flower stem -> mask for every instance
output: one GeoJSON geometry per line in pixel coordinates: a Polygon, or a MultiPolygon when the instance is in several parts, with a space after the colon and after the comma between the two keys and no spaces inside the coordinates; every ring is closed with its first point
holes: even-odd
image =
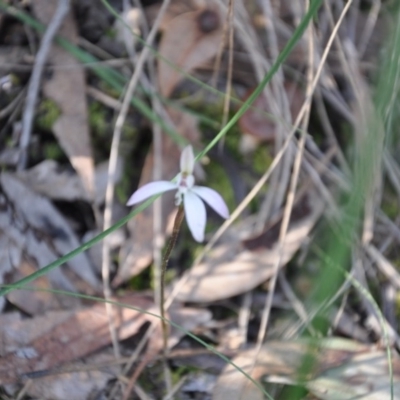
{"type": "Polygon", "coordinates": [[[168,333],[168,329],[165,317],[165,309],[164,305],[165,301],[165,276],[168,262],[172,251],[175,245],[184,216],[184,209],[182,203],[178,209],[175,219],[173,228],[172,235],[168,243],[163,259],[161,268],[160,287],[160,311],[162,327],[163,344],[164,354],[166,357],[167,349],[168,333]]]}

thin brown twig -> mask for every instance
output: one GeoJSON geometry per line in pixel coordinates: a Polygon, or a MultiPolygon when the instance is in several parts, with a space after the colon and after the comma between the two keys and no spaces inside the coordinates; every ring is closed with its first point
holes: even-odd
{"type": "Polygon", "coordinates": [[[165,314],[164,301],[165,303],[165,277],[167,265],[172,251],[175,245],[184,216],[184,211],[182,203],[178,209],[177,215],[176,215],[173,228],[172,235],[168,243],[163,259],[161,272],[160,295],[160,310],[162,327],[163,345],[164,355],[167,356],[168,342],[168,329],[165,314]]]}
{"type": "MultiPolygon", "coordinates": [[[[184,216],[184,211],[182,203],[178,209],[175,219],[172,234],[163,257],[161,268],[160,281],[160,311],[162,332],[163,344],[163,352],[162,361],[164,365],[164,372],[169,370],[167,365],[168,353],[168,328],[165,313],[165,278],[166,270],[171,253],[175,245],[184,216]]],[[[150,352],[145,356],[130,379],[124,394],[123,400],[127,400],[136,381],[147,364],[156,356],[157,350],[156,351],[150,352]]],[[[170,392],[169,387],[167,392],[170,392]]]]}

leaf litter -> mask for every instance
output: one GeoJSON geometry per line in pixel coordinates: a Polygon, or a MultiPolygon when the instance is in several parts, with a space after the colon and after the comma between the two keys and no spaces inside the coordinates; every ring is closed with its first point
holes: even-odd
{"type": "MultiPolygon", "coordinates": [[[[342,399],[347,400],[358,398],[365,400],[384,399],[389,399],[391,383],[388,374],[387,354],[385,350],[376,346],[363,344],[354,341],[331,337],[317,342],[295,341],[288,342],[282,341],[266,342],[257,355],[254,349],[244,351],[232,361],[255,379],[264,379],[270,382],[296,384],[298,371],[304,361],[307,354],[311,354],[315,363],[304,384],[314,395],[321,399],[328,400],[342,399]],[[257,359],[256,367],[252,369],[252,365],[255,358],[257,359]]],[[[213,392],[213,400],[222,400],[229,399],[234,400],[243,398],[255,400],[264,398],[259,389],[249,383],[247,378],[231,365],[227,365],[219,377],[213,392]]],[[[395,375],[394,386],[395,400],[400,398],[400,357],[394,353],[393,366],[395,375]]]]}
{"type": "MultiPolygon", "coordinates": [[[[369,321],[377,318],[370,304],[347,285],[338,295],[339,302],[324,315],[330,326],[330,338],[317,340],[318,352],[313,352],[315,364],[303,383],[298,380],[299,368],[311,345],[299,337],[299,333],[312,317],[306,295],[313,291],[319,263],[313,256],[313,245],[325,241],[323,228],[332,222],[332,215],[324,199],[331,195],[339,206],[346,197],[339,182],[348,179],[347,171],[342,171],[337,151],[352,160],[349,127],[357,117],[351,76],[343,63],[350,55],[339,46],[348,38],[359,51],[358,71],[367,88],[377,71],[377,55],[385,39],[385,27],[390,25],[382,11],[387,5],[376,2],[372,8],[354,8],[352,15],[346,16],[348,31],[338,35],[337,49],[328,58],[312,111],[305,156],[299,187],[312,178],[313,182],[295,202],[283,246],[279,251],[279,233],[284,220],[282,209],[274,210],[266,221],[259,210],[266,188],[247,206],[246,215],[231,225],[199,264],[191,265],[200,250],[185,242],[183,231],[170,263],[168,293],[173,293],[179,278],[182,284],[167,314],[172,321],[232,357],[232,361],[267,388],[274,387],[277,400],[285,398],[285,386],[302,384],[310,396],[322,399],[390,399],[391,384],[384,338],[379,327],[371,329],[369,321]],[[262,314],[262,306],[278,259],[281,273],[292,286],[292,292],[282,284],[274,294],[267,338],[256,358],[255,343],[262,314]]],[[[31,165],[23,171],[15,171],[20,114],[16,93],[23,95],[39,36],[12,17],[0,14],[0,79],[7,75],[13,91],[11,96],[0,86],[0,284],[9,284],[27,276],[79,246],[96,232],[99,221],[90,222],[93,204],[100,209],[104,204],[108,159],[94,159],[93,154],[109,154],[109,148],[98,149],[91,138],[100,132],[89,128],[91,119],[86,96],[87,81],[103,96],[116,102],[118,94],[90,74],[70,53],[55,43],[51,48],[39,98],[52,99],[61,113],[50,127],[71,166],[63,158],[53,160],[42,151],[48,140],[38,126],[33,130],[30,152],[31,165]]],[[[164,397],[162,382],[149,376],[157,364],[162,345],[158,319],[127,307],[118,307],[108,316],[103,304],[53,292],[52,288],[99,296],[101,289],[99,248],[94,247],[31,283],[28,290],[14,290],[0,300],[0,383],[8,396],[17,396],[22,387],[28,397],[48,399],[83,398],[106,398],[117,378],[122,386],[138,371],[138,381],[154,399],[164,397]],[[150,324],[154,329],[146,347],[121,377],[121,369],[112,352],[109,325],[111,316],[124,357],[132,357],[150,324]]],[[[217,133],[183,108],[195,104],[196,112],[219,119],[221,96],[201,94],[207,90],[191,84],[187,74],[225,89],[229,66],[224,34],[227,20],[225,3],[213,0],[173,1],[160,25],[155,86],[161,97],[170,101],[163,109],[165,122],[198,151],[217,133]],[[213,69],[221,55],[219,71],[213,69]]],[[[304,13],[291,2],[255,3],[235,3],[232,94],[245,100],[268,69],[274,53],[281,51],[304,13]]],[[[196,355],[195,341],[172,326],[168,342],[174,379],[187,378],[175,398],[228,399],[263,399],[263,394],[242,374],[228,364],[222,371],[209,354],[196,355]],[[182,357],[174,363],[173,351],[186,344],[193,357],[182,357]]],[[[115,299],[159,314],[149,290],[154,244],[151,206],[113,234],[112,271],[115,299]]],[[[375,207],[391,221],[390,229],[384,224],[373,228],[371,243],[360,245],[358,239],[352,243],[353,255],[365,252],[352,266],[361,265],[365,274],[356,277],[382,304],[383,318],[390,320],[394,344],[398,335],[397,298],[398,263],[396,230],[398,207],[389,200],[396,196],[383,184],[381,194],[385,201],[375,207]],[[392,278],[388,279],[380,259],[390,262],[392,278]]],[[[277,150],[274,145],[277,126],[284,122],[271,116],[278,100],[264,95],[258,98],[225,139],[224,158],[238,166],[235,182],[249,188],[268,167],[277,150]]],[[[107,10],[94,0],[86,0],[70,12],[59,34],[110,64],[122,80],[131,75],[131,66],[126,59],[112,59],[104,43],[118,48],[118,34],[107,10]]],[[[294,120],[304,100],[307,41],[303,38],[282,69],[283,95],[294,120]]],[[[145,161],[141,171],[135,171],[138,187],[153,180],[154,150],[148,138],[150,123],[132,108],[128,120],[135,125],[135,154],[145,161]]],[[[127,166],[138,165],[130,152],[121,145],[114,205],[119,218],[129,213],[123,204],[132,187],[127,188],[127,166]]],[[[177,174],[181,147],[163,131],[161,179],[169,180],[177,174]]],[[[314,23],[317,61],[338,11],[326,6],[314,23]]],[[[55,2],[33,0],[31,9],[21,7],[46,25],[53,17],[55,2]]],[[[173,195],[162,198],[162,242],[170,235],[169,222],[175,210],[173,195]]],[[[391,346],[394,400],[398,398],[400,374],[397,344],[391,346]]],[[[143,11],[151,28],[160,5],[143,3],[143,11]]],[[[383,160],[392,183],[396,183],[398,162],[383,160]]],[[[205,175],[214,176],[212,153],[202,160],[205,175]]],[[[138,39],[127,41],[129,55],[142,51],[138,39]]],[[[144,35],[145,28],[137,18],[134,32],[144,35]]],[[[109,137],[100,137],[95,143],[109,143],[109,137]]],[[[278,188],[268,184],[267,191],[274,193],[278,188]]]]}

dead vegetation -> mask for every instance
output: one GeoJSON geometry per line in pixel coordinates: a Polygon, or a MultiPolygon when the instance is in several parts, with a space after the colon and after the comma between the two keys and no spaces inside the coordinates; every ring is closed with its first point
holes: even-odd
{"type": "Polygon", "coordinates": [[[136,1],[121,0],[0,0],[0,397],[6,399],[204,399],[222,400],[259,399],[400,399],[399,318],[399,219],[400,179],[398,126],[399,8],[395,1],[371,0],[280,1],[206,0],[136,1]],[[205,246],[194,242],[184,222],[167,271],[166,306],[169,323],[168,349],[163,349],[159,310],[161,262],[176,211],[173,193],[134,213],[124,204],[134,189],[154,180],[171,180],[178,172],[181,149],[189,142],[198,153],[214,142],[195,167],[196,180],[221,192],[232,214],[225,222],[209,209],[205,246]],[[314,8],[318,9],[300,34],[304,19],[314,8]],[[167,371],[163,370],[162,353],[168,355],[167,371]]]}

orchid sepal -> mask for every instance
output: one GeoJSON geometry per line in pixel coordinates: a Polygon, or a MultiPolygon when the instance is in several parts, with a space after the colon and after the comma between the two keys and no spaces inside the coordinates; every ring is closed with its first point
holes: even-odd
{"type": "Polygon", "coordinates": [[[129,199],[127,203],[128,206],[131,206],[141,202],[155,195],[163,193],[172,190],[177,189],[177,184],[169,181],[154,181],[156,182],[151,182],[144,185],[134,192],[129,199]]]}

